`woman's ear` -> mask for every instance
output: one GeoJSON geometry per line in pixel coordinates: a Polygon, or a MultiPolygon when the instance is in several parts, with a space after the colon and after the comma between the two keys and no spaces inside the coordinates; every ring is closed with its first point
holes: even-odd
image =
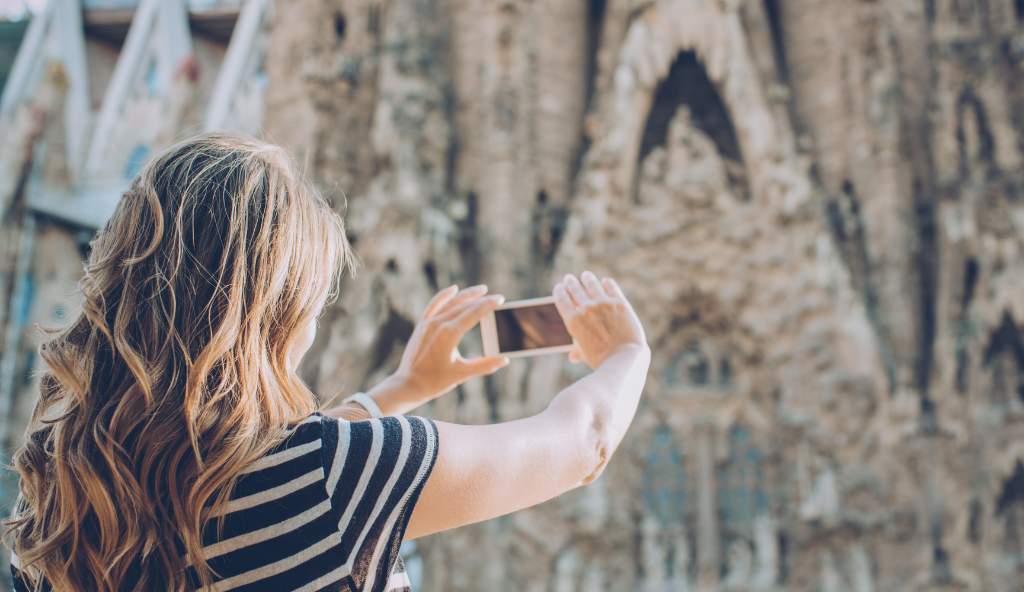
{"type": "Polygon", "coordinates": [[[300,330],[293,343],[288,355],[289,371],[293,371],[297,370],[302,358],[309,349],[314,341],[317,329],[317,324],[315,316],[309,320],[300,330]]]}

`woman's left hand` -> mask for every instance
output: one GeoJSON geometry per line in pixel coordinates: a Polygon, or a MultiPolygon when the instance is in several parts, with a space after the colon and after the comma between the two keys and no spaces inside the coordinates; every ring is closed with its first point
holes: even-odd
{"type": "Polygon", "coordinates": [[[398,371],[368,393],[381,407],[385,414],[400,414],[445,394],[457,386],[473,378],[490,374],[507,365],[509,360],[502,356],[483,357],[468,359],[461,355],[457,347],[463,336],[485,316],[504,302],[504,297],[499,295],[486,296],[487,286],[479,285],[459,291],[456,285],[437,293],[428,304],[405,349],[398,371]]]}

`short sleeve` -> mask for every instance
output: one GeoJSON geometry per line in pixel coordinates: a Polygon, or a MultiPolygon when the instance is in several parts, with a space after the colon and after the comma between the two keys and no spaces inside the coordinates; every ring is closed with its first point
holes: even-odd
{"type": "Polygon", "coordinates": [[[341,536],[341,553],[354,581],[360,589],[369,592],[383,590],[397,558],[407,525],[422,489],[434,466],[437,455],[438,430],[432,420],[416,416],[394,416],[352,422],[323,417],[323,452],[327,491],[341,536]]]}
{"type": "MultiPolygon", "coordinates": [[[[12,550],[10,554],[10,569],[12,589],[15,592],[28,592],[34,588],[29,582],[22,570],[22,566],[18,556],[12,550]]],[[[9,518],[13,518],[23,511],[24,498],[19,490],[9,518]]],[[[44,581],[42,589],[47,592],[52,588],[44,581]]]]}
{"type": "MultiPolygon", "coordinates": [[[[14,553],[11,554],[10,571],[13,585],[11,589],[15,592],[29,592],[36,588],[29,580],[21,570],[22,567],[18,558],[14,553]]],[[[52,592],[52,587],[45,580],[41,588],[43,592],[52,592]]]]}

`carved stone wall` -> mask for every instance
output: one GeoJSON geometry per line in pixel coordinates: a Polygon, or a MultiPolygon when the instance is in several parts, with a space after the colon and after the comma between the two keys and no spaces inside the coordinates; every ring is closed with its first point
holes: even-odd
{"type": "MultiPolygon", "coordinates": [[[[392,368],[417,311],[439,285],[485,281],[511,298],[544,294],[558,273],[588,268],[617,276],[645,320],[655,355],[649,388],[624,446],[600,482],[527,512],[417,542],[424,590],[1013,590],[1024,580],[1024,295],[1022,186],[1024,5],[1006,0],[898,0],[891,2],[693,0],[558,2],[459,0],[307,0],[277,18],[270,54],[268,134],[303,154],[312,171],[345,210],[366,269],[349,282],[304,371],[322,393],[362,386],[392,368]]],[[[508,419],[537,411],[578,372],[556,357],[517,362],[495,379],[467,386],[422,412],[453,421],[508,419]]]]}

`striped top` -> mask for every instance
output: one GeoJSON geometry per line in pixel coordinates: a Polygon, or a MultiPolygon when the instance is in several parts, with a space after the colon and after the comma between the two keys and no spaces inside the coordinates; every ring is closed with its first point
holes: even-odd
{"type": "MultiPolygon", "coordinates": [[[[300,423],[283,443],[245,469],[223,511],[224,523],[219,537],[213,520],[203,532],[206,557],[219,578],[210,590],[264,591],[411,592],[411,585],[398,551],[413,509],[437,456],[437,428],[431,420],[415,416],[386,417],[353,422],[333,419],[317,413],[300,423]]],[[[19,576],[17,558],[11,558],[16,591],[29,590],[19,576]]]]}

